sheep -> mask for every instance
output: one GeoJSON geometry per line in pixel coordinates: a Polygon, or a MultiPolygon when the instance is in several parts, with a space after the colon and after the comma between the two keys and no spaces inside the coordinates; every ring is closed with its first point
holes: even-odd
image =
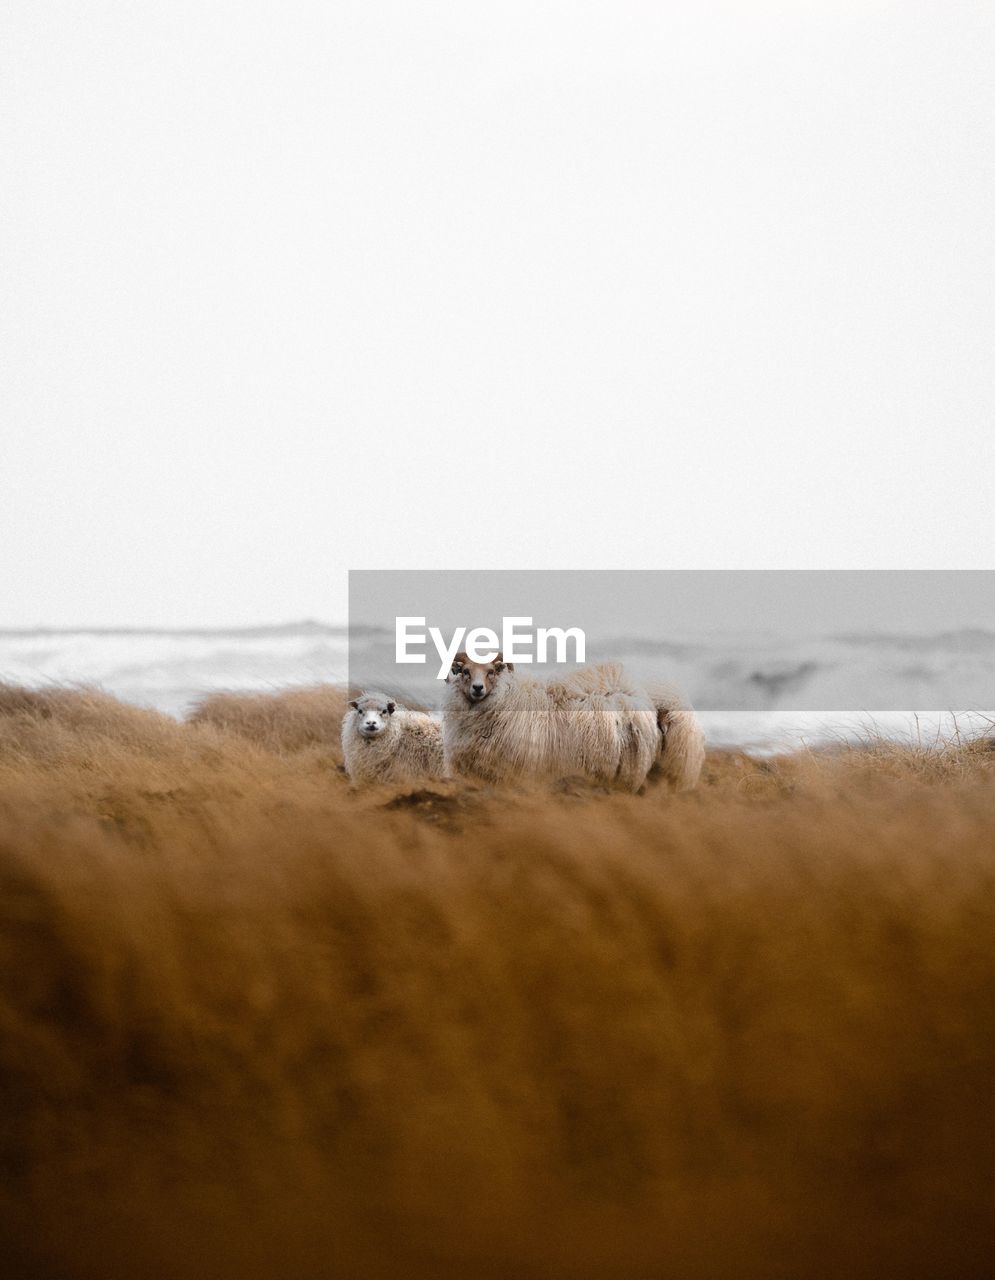
{"type": "Polygon", "coordinates": [[[673,791],[685,791],[693,789],[699,781],[705,758],[705,736],[698,717],[678,692],[669,686],[650,684],[646,689],[657,710],[658,722],[662,739],[656,762],[651,773],[651,779],[664,781],[673,791]]]}
{"type": "Polygon", "coordinates": [[[526,777],[555,779],[578,775],[622,790],[638,791],[651,773],[679,791],[695,785],[704,759],[703,738],[693,713],[665,690],[650,692],[632,682],[617,664],[588,667],[547,682],[515,676],[513,664],[504,662],[500,652],[491,663],[472,663],[465,653],[458,653],[447,679],[443,701],[442,732],[446,764],[451,772],[493,781],[526,777]]]}
{"type": "Polygon", "coordinates": [[[365,692],[350,702],[342,721],[342,743],[346,770],[353,784],[398,782],[416,778],[437,778],[446,776],[440,722],[437,717],[401,707],[381,693],[365,692]]]}

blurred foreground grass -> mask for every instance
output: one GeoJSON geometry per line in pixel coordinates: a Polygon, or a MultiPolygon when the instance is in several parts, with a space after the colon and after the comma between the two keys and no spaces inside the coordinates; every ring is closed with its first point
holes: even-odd
{"type": "Polygon", "coordinates": [[[197,1277],[656,1280],[666,1277],[970,1277],[991,1274],[995,1150],[995,753],[985,741],[912,751],[883,743],[766,760],[713,752],[692,795],[607,796],[567,787],[552,796],[445,784],[419,793],[352,793],[339,769],[339,690],[211,701],[188,725],[86,691],[0,689],[0,1241],[13,1277],[197,1277]]]}

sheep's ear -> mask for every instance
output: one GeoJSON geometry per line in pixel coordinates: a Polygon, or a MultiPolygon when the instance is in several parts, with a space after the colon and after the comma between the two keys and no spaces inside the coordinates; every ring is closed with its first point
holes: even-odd
{"type": "Polygon", "coordinates": [[[451,678],[461,672],[464,664],[468,662],[468,657],[465,651],[460,651],[454,658],[449,672],[446,677],[447,684],[451,678]]]}
{"type": "Polygon", "coordinates": [[[503,654],[499,651],[496,656],[493,663],[496,672],[500,672],[506,669],[510,671],[514,670],[514,663],[505,663],[503,659],[503,654]]]}
{"type": "Polygon", "coordinates": [[[350,700],[348,705],[352,708],[358,710],[359,708],[359,700],[350,700]]]}
{"type": "Polygon", "coordinates": [[[393,701],[387,701],[386,707],[388,714],[393,714],[396,709],[396,703],[393,701]]]}

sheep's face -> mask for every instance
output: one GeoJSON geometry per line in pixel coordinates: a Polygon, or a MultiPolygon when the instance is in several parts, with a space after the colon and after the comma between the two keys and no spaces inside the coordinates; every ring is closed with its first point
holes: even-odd
{"type": "Polygon", "coordinates": [[[366,739],[373,739],[379,737],[388,729],[391,717],[396,709],[396,703],[378,695],[363,695],[360,699],[351,701],[350,705],[355,711],[357,732],[366,739]]]}
{"type": "Polygon", "coordinates": [[[457,654],[450,673],[447,677],[447,683],[456,687],[471,704],[479,703],[488,697],[500,683],[503,673],[513,670],[513,664],[503,662],[500,652],[491,663],[473,663],[464,652],[457,654]]]}

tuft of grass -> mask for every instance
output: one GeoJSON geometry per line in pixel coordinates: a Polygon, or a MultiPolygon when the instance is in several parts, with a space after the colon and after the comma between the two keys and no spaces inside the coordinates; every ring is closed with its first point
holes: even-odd
{"type": "Polygon", "coordinates": [[[227,733],[237,735],[277,752],[298,751],[306,747],[338,745],[342,718],[350,695],[338,686],[320,685],[267,693],[221,692],[209,695],[199,701],[189,717],[191,724],[211,725],[227,733]]]}
{"type": "Polygon", "coordinates": [[[991,1257],[995,1119],[990,1097],[995,1060],[995,752],[982,740],[899,747],[881,741],[759,760],[738,752],[711,752],[697,792],[620,797],[570,787],[551,794],[444,783],[414,791],[352,791],[338,768],[341,689],[208,701],[184,724],[86,690],[0,690],[0,1237],[16,1275],[86,1280],[149,1277],[520,1280],[983,1275],[991,1257]]]}

